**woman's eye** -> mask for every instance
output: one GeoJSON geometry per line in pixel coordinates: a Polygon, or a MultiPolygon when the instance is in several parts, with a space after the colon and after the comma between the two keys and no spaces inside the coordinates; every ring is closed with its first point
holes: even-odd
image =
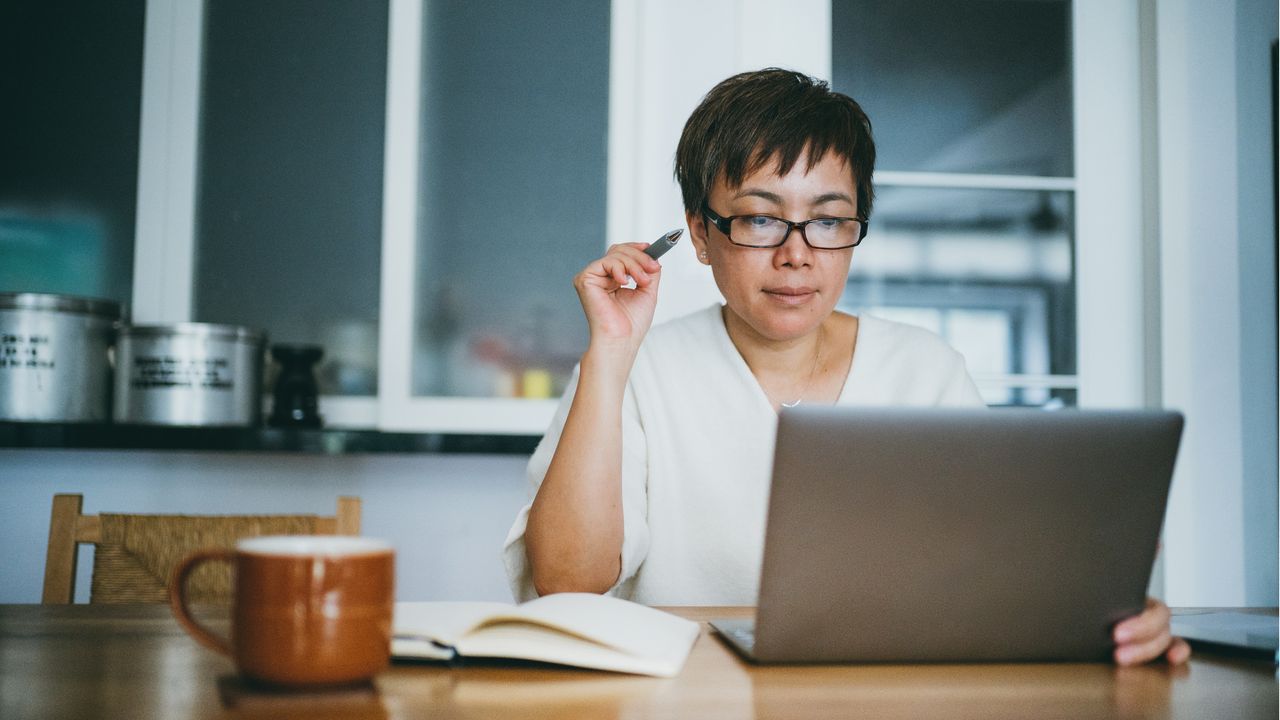
{"type": "Polygon", "coordinates": [[[775,220],[771,217],[762,215],[757,215],[755,216],[750,216],[745,219],[750,226],[757,227],[767,227],[775,220]]]}
{"type": "Polygon", "coordinates": [[[815,224],[825,229],[830,229],[838,227],[845,221],[839,218],[820,218],[815,220],[815,224]]]}

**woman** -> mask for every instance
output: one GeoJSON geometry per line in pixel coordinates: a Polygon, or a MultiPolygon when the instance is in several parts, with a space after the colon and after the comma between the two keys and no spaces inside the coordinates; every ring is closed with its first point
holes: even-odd
{"type": "MultiPolygon", "coordinates": [[[[574,281],[590,330],[589,346],[548,431],[528,465],[536,497],[516,518],[504,555],[516,594],[523,599],[558,591],[612,592],[648,604],[750,605],[756,601],[776,415],[780,407],[800,404],[853,405],[982,406],[960,355],[931,333],[906,325],[834,312],[870,212],[875,151],[869,121],[856,102],[799,73],[771,69],[737,75],[715,86],[689,118],[678,146],[676,164],[691,240],[700,262],[709,267],[726,302],[649,330],[661,277],[661,266],[643,253],[645,243],[618,244],[583,270],[574,281]]],[[[1130,665],[1162,656],[1182,663],[1189,653],[1185,642],[1169,638],[1167,608],[1152,600],[1145,612],[1116,626],[1116,661],[1130,665]]]]}

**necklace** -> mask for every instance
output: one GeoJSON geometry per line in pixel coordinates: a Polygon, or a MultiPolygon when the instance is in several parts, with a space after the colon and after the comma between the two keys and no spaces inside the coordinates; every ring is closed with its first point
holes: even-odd
{"type": "MultiPolygon", "coordinates": [[[[793,408],[799,406],[813,381],[819,362],[820,354],[824,337],[824,327],[820,325],[818,335],[813,365],[800,394],[797,399],[789,403],[787,402],[778,401],[780,406],[786,408],[793,408]]],[[[761,385],[761,388],[771,402],[775,401],[772,395],[761,385]]]]}

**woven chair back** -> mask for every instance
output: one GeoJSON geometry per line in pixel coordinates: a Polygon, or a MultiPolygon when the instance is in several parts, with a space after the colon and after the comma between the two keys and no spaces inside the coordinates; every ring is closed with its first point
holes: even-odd
{"type": "MultiPolygon", "coordinates": [[[[168,601],[168,582],[173,568],[187,555],[196,550],[213,547],[232,547],[242,538],[263,535],[315,535],[318,516],[230,516],[128,515],[103,513],[101,517],[102,539],[95,548],[90,603],[156,603],[168,601]]],[[[194,603],[229,604],[232,596],[231,567],[225,563],[209,563],[198,569],[189,579],[187,596],[194,603]]]]}

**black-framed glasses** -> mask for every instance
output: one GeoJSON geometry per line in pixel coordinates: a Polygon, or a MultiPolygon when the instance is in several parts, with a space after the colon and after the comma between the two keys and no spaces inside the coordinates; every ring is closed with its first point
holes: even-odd
{"type": "Polygon", "coordinates": [[[851,217],[820,217],[798,222],[763,214],[738,215],[722,217],[704,205],[703,213],[734,245],[755,248],[769,248],[781,246],[785,243],[792,230],[798,230],[804,242],[811,248],[829,250],[843,249],[857,246],[866,235],[867,227],[865,220],[851,217]]]}

